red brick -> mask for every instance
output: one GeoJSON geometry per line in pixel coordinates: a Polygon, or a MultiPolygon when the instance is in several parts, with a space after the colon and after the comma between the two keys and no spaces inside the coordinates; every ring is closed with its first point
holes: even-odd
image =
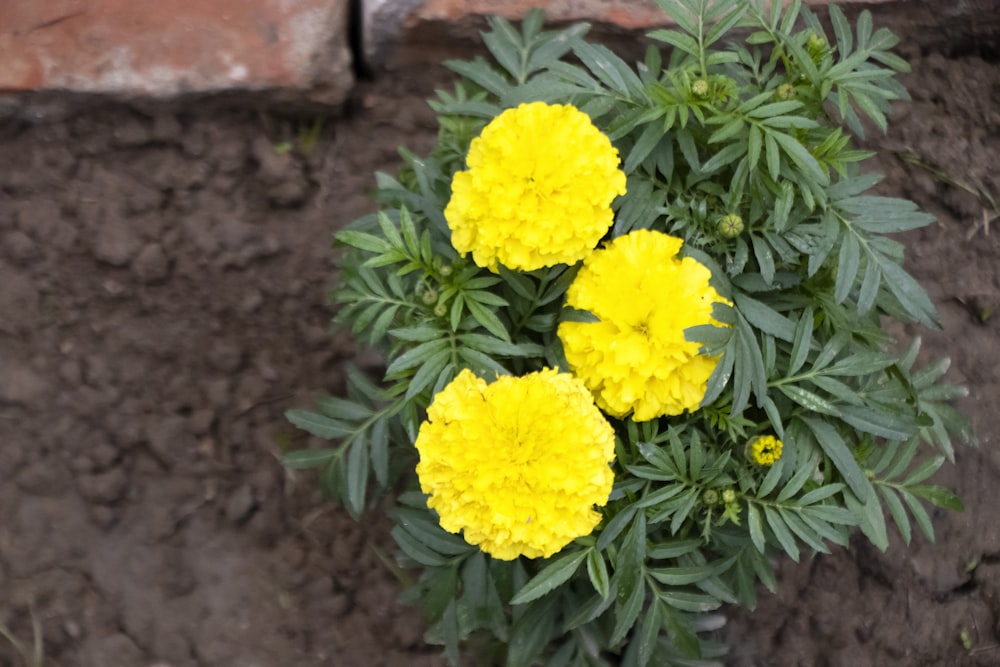
{"type": "Polygon", "coordinates": [[[0,2],[0,91],[67,90],[80,92],[159,96],[236,89],[291,89],[314,101],[335,104],[343,100],[352,83],[350,52],[347,45],[347,0],[16,0],[0,2]]]}

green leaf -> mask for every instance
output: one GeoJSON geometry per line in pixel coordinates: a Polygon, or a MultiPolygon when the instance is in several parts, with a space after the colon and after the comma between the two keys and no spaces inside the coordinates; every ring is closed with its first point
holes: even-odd
{"type": "Polygon", "coordinates": [[[773,138],[780,146],[796,166],[808,175],[814,181],[824,186],[829,185],[829,174],[797,139],[787,134],[780,132],[765,131],[767,136],[773,138]]]}
{"type": "Polygon", "coordinates": [[[940,324],[935,307],[926,293],[919,283],[900,266],[893,261],[876,252],[874,256],[878,263],[884,282],[909,315],[921,323],[934,328],[940,328],[940,324]]]}
{"type": "Polygon", "coordinates": [[[354,434],[356,430],[353,426],[320,414],[300,409],[286,411],[285,416],[287,420],[297,427],[311,434],[324,439],[337,439],[346,437],[354,434]]]}
{"type": "Polygon", "coordinates": [[[817,412],[835,417],[839,417],[841,413],[837,406],[831,402],[815,393],[793,384],[780,384],[777,388],[789,398],[806,409],[811,412],[817,412]]]}
{"type": "Polygon", "coordinates": [[[901,488],[897,490],[909,509],[922,532],[929,541],[933,542],[935,538],[933,527],[929,516],[921,504],[917,497],[905,489],[901,488]]]}
{"type": "Polygon", "coordinates": [[[765,554],[765,542],[762,519],[756,505],[751,502],[748,506],[747,524],[749,529],[751,540],[756,548],[761,554],[765,554]]]}
{"type": "Polygon", "coordinates": [[[638,638],[638,654],[637,658],[639,667],[647,667],[655,653],[658,640],[663,624],[661,603],[654,599],[647,611],[641,623],[638,638]]]}
{"type": "Polygon", "coordinates": [[[901,536],[905,544],[910,545],[912,531],[909,519],[906,513],[902,503],[892,488],[882,485],[876,487],[899,530],[901,536]]]}
{"type": "Polygon", "coordinates": [[[438,338],[418,345],[408,350],[393,360],[386,369],[385,377],[390,377],[400,372],[423,364],[443,351],[449,351],[451,343],[450,338],[438,338]]]}
{"type": "Polygon", "coordinates": [[[540,345],[533,343],[523,343],[515,344],[490,336],[474,333],[465,333],[457,337],[459,343],[475,348],[487,354],[492,355],[511,357],[541,357],[545,349],[540,345]]]}
{"type": "Polygon", "coordinates": [[[852,493],[847,492],[844,497],[847,509],[856,515],[861,519],[860,527],[864,535],[880,550],[884,552],[889,546],[885,520],[881,505],[874,492],[867,502],[862,502],[852,493]]]}
{"type": "Polygon", "coordinates": [[[480,303],[469,298],[466,298],[466,305],[470,313],[477,322],[495,336],[500,339],[506,342],[510,342],[510,336],[503,324],[494,312],[480,303]]]}
{"type": "Polygon", "coordinates": [[[434,568],[447,566],[449,562],[448,558],[439,554],[426,546],[411,534],[400,526],[396,526],[391,530],[391,534],[405,555],[421,565],[434,568]]]}
{"type": "Polygon", "coordinates": [[[322,449],[298,450],[283,454],[281,460],[282,466],[294,469],[309,469],[319,467],[325,465],[339,454],[340,450],[328,448],[322,449]]]}
{"type": "Polygon", "coordinates": [[[590,581],[595,590],[602,599],[606,599],[610,592],[610,579],[606,563],[601,552],[595,549],[589,549],[587,556],[587,570],[590,581]]]}
{"type": "Polygon", "coordinates": [[[454,60],[448,60],[443,63],[448,68],[473,82],[500,98],[510,89],[510,85],[505,81],[503,77],[480,59],[474,62],[454,60]]]}
{"type": "Polygon", "coordinates": [[[429,510],[419,510],[407,508],[395,510],[392,514],[396,520],[397,524],[426,546],[440,554],[448,556],[457,556],[478,551],[476,547],[468,543],[458,535],[446,531],[440,526],[435,517],[429,510]]]}
{"type": "Polygon", "coordinates": [[[587,557],[590,550],[580,550],[555,558],[534,577],[526,583],[510,601],[511,605],[521,605],[541,597],[547,594],[567,581],[575,573],[579,566],[587,557]]]}
{"type": "Polygon", "coordinates": [[[874,492],[868,479],[857,463],[843,438],[834,427],[824,421],[809,417],[799,417],[812,431],[825,454],[830,459],[852,491],[862,502],[869,503],[873,500],[874,492]]]}
{"type": "Polygon", "coordinates": [[[370,459],[366,441],[357,438],[351,445],[347,455],[346,476],[346,483],[345,506],[349,513],[356,519],[363,513],[365,506],[366,493],[369,479],[369,463],[370,459]]]}
{"type": "Polygon", "coordinates": [[[340,242],[358,249],[368,252],[379,254],[390,252],[393,248],[385,239],[374,235],[358,231],[348,230],[342,230],[334,236],[340,242]]]}
{"type": "Polygon", "coordinates": [[[807,359],[812,343],[812,332],[814,324],[814,319],[812,307],[807,307],[801,314],[798,322],[796,323],[795,330],[787,375],[791,376],[801,369],[807,359]]]}
{"type": "Polygon", "coordinates": [[[733,296],[736,307],[751,325],[782,340],[792,342],[795,338],[795,332],[796,326],[789,319],[766,304],[753,298],[742,292],[736,291],[733,296]]]}
{"type": "Polygon", "coordinates": [[[777,510],[765,505],[764,512],[767,522],[782,548],[792,559],[793,561],[798,562],[800,553],[798,546],[795,541],[784,520],[777,510]]]}
{"type": "Polygon", "coordinates": [[[623,598],[620,590],[615,608],[615,624],[608,644],[613,646],[621,642],[629,631],[635,624],[642,610],[646,596],[646,586],[638,579],[627,593],[627,597],[623,598]]]}
{"type": "Polygon", "coordinates": [[[602,551],[614,541],[631,521],[637,510],[636,505],[630,505],[626,509],[622,510],[611,519],[606,525],[601,532],[596,547],[598,550],[602,551]]]}
{"type": "Polygon", "coordinates": [[[964,505],[959,497],[945,487],[933,485],[908,486],[907,490],[914,495],[927,500],[937,507],[953,511],[964,511],[964,505]]]}
{"type": "Polygon", "coordinates": [[[722,606],[722,602],[709,595],[683,591],[667,590],[661,593],[660,598],[667,604],[674,608],[693,613],[703,613],[715,610],[722,606]]]}
{"type": "Polygon", "coordinates": [[[537,604],[528,605],[520,616],[516,616],[510,632],[510,636],[507,646],[507,667],[522,667],[533,664],[535,659],[553,639],[557,609],[558,598],[553,597],[543,600],[537,604]]]}

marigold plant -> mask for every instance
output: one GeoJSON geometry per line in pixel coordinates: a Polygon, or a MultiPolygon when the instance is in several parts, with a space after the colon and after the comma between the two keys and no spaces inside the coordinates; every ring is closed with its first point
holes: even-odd
{"type": "Polygon", "coordinates": [[[290,410],[290,421],[333,445],[286,453],[287,466],[318,469],[320,484],[355,516],[391,501],[398,563],[421,571],[406,597],[428,613],[427,641],[442,644],[449,662],[481,665],[718,665],[723,604],[754,605],[761,586],[774,590],[776,554],[795,560],[845,544],[856,531],[884,550],[892,523],[908,543],[915,524],[929,539],[934,533],[927,505],[961,509],[953,493],[926,480],[972,435],[951,402],[964,391],[943,381],[947,361],[917,365],[919,341],[898,340],[888,322],[937,327],[934,304],[903,266],[905,246],[890,236],[931,222],[908,201],[869,194],[880,178],[863,170],[869,153],[854,147],[866,124],[885,130],[891,103],[907,96],[895,77],[907,64],[891,51],[897,40],[862,11],[853,26],[836,6],[828,8],[832,33],[797,0],[658,0],[676,27],[652,32],[644,60],[631,66],[606,47],[585,41],[586,25],[545,32],[541,12],[530,12],[519,30],[497,18],[482,40],[494,61],[448,61],[461,80],[432,103],[441,125],[435,150],[420,158],[404,150],[405,165],[396,176],[377,174],[378,212],[341,229],[337,320],[385,356],[382,378],[350,370],[344,395],[319,399],[316,410],[290,410]]]}

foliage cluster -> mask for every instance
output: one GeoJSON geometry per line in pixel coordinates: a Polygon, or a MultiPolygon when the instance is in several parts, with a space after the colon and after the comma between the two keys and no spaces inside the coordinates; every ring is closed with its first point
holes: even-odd
{"type": "Polygon", "coordinates": [[[345,249],[336,296],[340,321],[386,356],[383,383],[352,371],[346,396],[322,398],[314,411],[290,411],[290,421],[334,446],[288,453],[286,466],[319,469],[321,485],[354,515],[400,487],[393,533],[406,562],[424,568],[410,598],[424,604],[431,624],[427,639],[442,643],[451,662],[458,662],[460,643],[472,637],[506,665],[689,665],[709,661],[723,650],[705,637],[716,609],[729,602],[754,607],[759,584],[774,589],[773,555],[780,551],[795,559],[845,544],[856,529],[885,550],[889,517],[908,543],[914,523],[930,539],[934,530],[924,503],[960,510],[956,496],[926,480],[954,454],[952,440],[970,440],[967,424],[950,404],[963,391],[942,381],[947,361],[917,365],[919,340],[901,344],[882,327],[886,319],[936,326],[935,309],[923,289],[902,267],[904,246],[889,235],[927,225],[932,219],[907,201],[868,194],[880,177],[859,170],[868,153],[853,146],[868,122],[885,131],[891,101],[907,97],[894,76],[908,65],[891,51],[897,40],[862,11],[854,26],[836,6],[828,8],[832,34],[799,2],[657,0],[677,27],[653,32],[644,61],[632,67],[604,46],[585,41],[586,24],[546,32],[541,13],[529,13],[519,30],[497,18],[482,38],[494,61],[448,62],[463,80],[431,104],[441,120],[437,148],[423,158],[402,149],[405,166],[396,177],[378,173],[376,196],[383,209],[336,234],[345,249]],[[725,327],[706,326],[687,331],[709,353],[722,355],[699,411],[650,421],[611,420],[617,435],[614,488],[597,529],[549,559],[496,561],[442,528],[415,485],[413,442],[430,400],[465,367],[486,376],[566,367],[555,332],[559,321],[589,316],[563,307],[564,295],[579,266],[555,266],[525,273],[481,268],[454,251],[444,214],[453,174],[463,168],[470,141],[502,110],[529,101],[572,104],[589,115],[620,151],[629,193],[617,200],[611,238],[648,227],[685,239],[684,252],[712,269],[714,287],[734,305],[716,309],[725,327]],[[747,451],[754,437],[775,435],[784,445],[774,466],[758,465],[747,451]]]}

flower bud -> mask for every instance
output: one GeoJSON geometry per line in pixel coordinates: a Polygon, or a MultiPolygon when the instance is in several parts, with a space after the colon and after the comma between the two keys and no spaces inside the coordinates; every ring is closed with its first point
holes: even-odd
{"type": "Polygon", "coordinates": [[[786,101],[792,99],[795,95],[795,89],[790,83],[784,83],[779,85],[775,92],[775,98],[781,101],[786,101]]]}
{"type": "Polygon", "coordinates": [[[734,489],[730,488],[726,488],[722,494],[722,499],[724,503],[729,504],[736,502],[737,497],[734,489]]]}
{"type": "Polygon", "coordinates": [[[450,264],[446,264],[441,266],[439,270],[439,274],[443,277],[448,277],[453,273],[453,269],[450,264]]]}
{"type": "Polygon", "coordinates": [[[826,40],[820,35],[813,33],[809,37],[806,44],[806,50],[809,55],[814,61],[818,61],[826,48],[827,44],[826,40]]]}
{"type": "Polygon", "coordinates": [[[433,311],[435,316],[440,317],[444,317],[447,313],[448,309],[444,303],[438,303],[435,307],[433,311]]]}
{"type": "Polygon", "coordinates": [[[719,235],[725,238],[730,239],[735,238],[743,232],[744,228],[744,224],[742,218],[736,214],[728,214],[719,221],[717,228],[719,235]]]}
{"type": "Polygon", "coordinates": [[[778,461],[782,455],[783,445],[782,441],[771,435],[763,435],[752,439],[747,445],[745,454],[748,459],[760,466],[769,467],[778,461]]]}
{"type": "Polygon", "coordinates": [[[707,96],[709,92],[709,85],[707,81],[699,78],[693,82],[691,88],[692,92],[696,97],[703,98],[707,96]]]}
{"type": "Polygon", "coordinates": [[[438,293],[435,289],[428,287],[423,292],[421,296],[423,303],[427,305],[431,305],[436,303],[438,299],[438,293]]]}
{"type": "Polygon", "coordinates": [[[714,489],[709,489],[704,490],[702,498],[704,504],[709,505],[713,505],[719,503],[719,493],[714,489]]]}

